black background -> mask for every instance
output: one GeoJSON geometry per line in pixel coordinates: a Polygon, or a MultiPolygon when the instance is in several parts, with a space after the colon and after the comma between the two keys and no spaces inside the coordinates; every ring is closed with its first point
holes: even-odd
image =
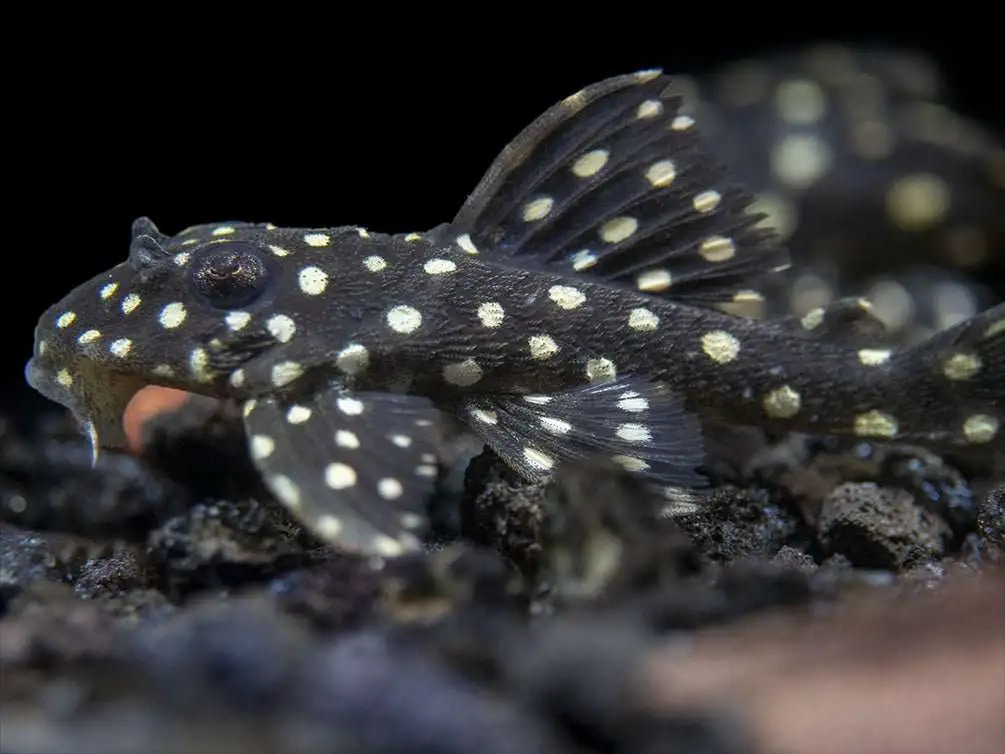
{"type": "Polygon", "coordinates": [[[944,68],[956,109],[999,127],[1005,126],[1000,45],[990,22],[939,16],[906,27],[903,18],[885,28],[872,27],[843,9],[841,22],[829,17],[815,29],[798,22],[806,6],[742,19],[712,4],[694,7],[695,19],[670,14],[671,4],[654,16],[637,6],[610,4],[564,23],[556,6],[463,6],[466,10],[433,19],[405,19],[391,7],[373,6],[378,14],[364,20],[326,14],[278,19],[274,13],[236,17],[180,16],[156,10],[144,19],[125,9],[104,19],[12,15],[4,48],[6,197],[3,240],[4,338],[3,403],[39,400],[25,387],[22,374],[39,314],[76,284],[125,258],[130,222],[146,214],[168,234],[195,223],[240,220],[304,226],[358,224],[377,231],[396,232],[428,228],[451,217],[500,148],[542,110],[586,84],[611,75],[657,66],[669,72],[699,72],[733,59],[823,40],[908,47],[932,56],[944,68]]]}

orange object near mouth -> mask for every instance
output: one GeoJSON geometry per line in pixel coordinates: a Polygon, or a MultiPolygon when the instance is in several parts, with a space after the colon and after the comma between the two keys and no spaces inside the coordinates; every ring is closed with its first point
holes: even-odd
{"type": "Polygon", "coordinates": [[[129,402],[123,416],[123,426],[127,439],[129,451],[137,455],[143,451],[142,429],[144,425],[154,417],[177,410],[189,400],[194,394],[173,388],[152,385],[140,389],[129,402]]]}

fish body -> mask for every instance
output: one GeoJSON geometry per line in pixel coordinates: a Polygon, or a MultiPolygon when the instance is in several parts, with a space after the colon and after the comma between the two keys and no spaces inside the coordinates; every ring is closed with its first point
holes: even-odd
{"type": "Polygon", "coordinates": [[[122,445],[121,412],[138,388],[155,383],[243,403],[250,454],[274,495],[321,538],[348,551],[392,557],[419,546],[425,501],[437,477],[437,426],[443,412],[459,418],[528,480],[546,478],[565,460],[601,453],[653,483],[677,512],[693,508],[702,457],[700,419],[936,445],[984,446],[1002,441],[1005,304],[902,352],[868,342],[869,305],[849,298],[799,317],[762,322],[734,313],[761,299],[758,286],[788,266],[788,257],[750,209],[751,197],[704,148],[695,123],[659,71],[644,71],[596,83],[551,107],[504,149],[452,221],[422,233],[387,235],[356,227],[290,228],[239,222],[200,225],[168,237],[145,218],[135,222],[128,260],[73,290],[41,317],[26,378],[37,390],[74,411],[98,448],[122,445]]]}

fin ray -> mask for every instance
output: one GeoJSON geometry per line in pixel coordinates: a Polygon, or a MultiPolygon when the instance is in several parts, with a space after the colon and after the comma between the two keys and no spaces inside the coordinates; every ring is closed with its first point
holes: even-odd
{"type": "Polygon", "coordinates": [[[546,478],[558,464],[572,460],[602,454],[630,471],[642,473],[648,481],[663,488],[701,488],[705,480],[695,471],[704,457],[699,420],[685,410],[680,396],[656,384],[639,378],[625,377],[549,395],[503,395],[473,396],[462,402],[461,417],[505,460],[525,478],[533,480],[546,478]]]}
{"type": "Polygon", "coordinates": [[[419,547],[417,534],[425,522],[425,503],[437,477],[435,428],[438,413],[425,398],[385,393],[354,393],[335,386],[307,399],[289,401],[270,395],[245,403],[245,423],[251,456],[272,493],[298,518],[323,540],[343,550],[367,555],[394,556],[419,547]]]}
{"type": "Polygon", "coordinates": [[[746,211],[753,198],[729,177],[725,169],[708,154],[690,120],[679,115],[680,97],[667,91],[671,80],[653,71],[604,80],[555,105],[530,125],[504,149],[443,234],[466,235],[477,249],[514,265],[589,275],[656,295],[705,304],[730,301],[739,290],[749,290],[760,276],[778,271],[788,265],[788,254],[771,243],[772,233],[757,226],[762,216],[746,211]]]}

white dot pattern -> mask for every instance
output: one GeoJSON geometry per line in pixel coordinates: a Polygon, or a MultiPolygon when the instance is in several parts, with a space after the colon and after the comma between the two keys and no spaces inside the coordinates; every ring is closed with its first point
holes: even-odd
{"type": "Polygon", "coordinates": [[[138,294],[130,293],[124,297],[120,305],[122,312],[127,315],[132,313],[135,309],[139,307],[141,303],[141,298],[138,294]]]}
{"type": "Polygon", "coordinates": [[[404,305],[398,305],[390,309],[386,316],[386,320],[389,327],[394,331],[403,334],[408,334],[413,332],[421,326],[422,322],[422,315],[418,310],[410,306],[404,305]]]}
{"type": "Polygon", "coordinates": [[[291,424],[301,424],[306,422],[312,417],[312,412],[310,408],[302,405],[294,405],[288,409],[286,416],[287,421],[291,424]]]}
{"type": "Polygon", "coordinates": [[[348,449],[358,449],[360,446],[360,442],[356,434],[348,430],[338,430],[335,434],[335,438],[336,444],[340,447],[348,449]]]}
{"type": "Polygon", "coordinates": [[[124,358],[129,355],[132,345],[132,341],[127,338],[121,338],[112,342],[109,347],[110,352],[117,357],[124,358]]]}
{"type": "Polygon", "coordinates": [[[371,255],[364,258],[363,263],[364,267],[371,272],[375,273],[384,270],[387,266],[387,262],[383,257],[376,255],[371,255]]]}
{"type": "Polygon", "coordinates": [[[354,398],[342,397],[337,400],[336,404],[339,411],[348,416],[357,416],[362,414],[364,410],[364,404],[359,400],[354,398]]]}
{"type": "Polygon", "coordinates": [[[572,286],[560,285],[554,285],[549,290],[549,298],[562,309],[571,310],[580,307],[586,300],[586,296],[578,289],[572,286]]]}
{"type": "Polygon", "coordinates": [[[180,302],[173,302],[164,306],[157,318],[162,327],[169,329],[176,328],[183,324],[187,316],[187,311],[184,305],[180,302]]]}
{"type": "Polygon", "coordinates": [[[350,466],[344,463],[332,463],[327,466],[325,470],[325,482],[327,486],[334,490],[342,490],[353,487],[356,483],[357,479],[356,471],[350,466]]]}
{"type": "Polygon", "coordinates": [[[483,371],[479,364],[473,359],[467,359],[461,362],[444,365],[442,375],[445,381],[456,386],[465,387],[471,386],[481,380],[483,376],[483,371]]]}
{"type": "Polygon", "coordinates": [[[496,328],[501,326],[503,322],[505,313],[503,307],[497,302],[486,302],[479,305],[477,311],[477,315],[482,325],[488,328],[496,328]]]}
{"type": "Polygon", "coordinates": [[[541,220],[549,214],[554,204],[554,200],[550,197],[539,197],[529,202],[524,206],[523,213],[523,221],[530,222],[541,220]]]}
{"type": "Polygon", "coordinates": [[[605,242],[613,244],[621,242],[632,236],[636,231],[638,227],[638,223],[637,219],[627,216],[620,216],[607,221],[600,229],[600,236],[605,242]]]}
{"type": "Polygon", "coordinates": [[[247,325],[251,319],[251,315],[249,313],[241,311],[233,311],[224,316],[224,320],[229,329],[233,331],[239,331],[247,325]]]}
{"type": "Polygon", "coordinates": [[[303,240],[308,246],[315,247],[325,247],[330,245],[331,240],[329,235],[324,233],[308,233],[303,235],[303,240]]]}
{"type": "Polygon", "coordinates": [[[361,344],[353,343],[348,345],[339,352],[336,357],[336,365],[338,369],[347,374],[354,375],[360,374],[365,371],[369,363],[369,351],[361,344]]]}
{"type": "Polygon", "coordinates": [[[653,187],[659,188],[669,186],[676,177],[676,168],[672,160],[662,160],[653,164],[647,169],[645,174],[647,179],[653,187]]]}
{"type": "Polygon", "coordinates": [[[423,268],[426,273],[432,275],[438,275],[451,273],[457,270],[457,265],[452,260],[435,258],[429,260],[425,263],[423,268]]]}
{"type": "Polygon", "coordinates": [[[271,372],[271,382],[276,387],[282,387],[293,382],[303,374],[303,367],[298,362],[290,361],[284,361],[273,366],[271,372]]]}
{"type": "Polygon", "coordinates": [[[552,357],[559,351],[559,347],[554,340],[548,335],[535,335],[528,338],[528,345],[532,358],[539,360],[544,360],[552,357]]]}
{"type": "Polygon", "coordinates": [[[319,295],[324,293],[327,287],[329,279],[328,274],[321,269],[315,266],[309,266],[300,270],[298,277],[299,288],[306,294],[311,295],[319,295]]]}
{"type": "Polygon", "coordinates": [[[631,329],[639,331],[648,332],[656,330],[659,324],[659,317],[649,309],[643,308],[634,308],[629,314],[628,324],[631,329]]]}
{"type": "Polygon", "coordinates": [[[610,154],[608,150],[604,149],[595,149],[583,155],[576,159],[571,168],[574,175],[581,178],[586,178],[594,176],[607,164],[610,154]]]}
{"type": "Polygon", "coordinates": [[[294,337],[297,328],[292,318],[282,314],[277,314],[272,317],[266,322],[266,326],[269,332],[281,343],[287,343],[294,337]]]}

